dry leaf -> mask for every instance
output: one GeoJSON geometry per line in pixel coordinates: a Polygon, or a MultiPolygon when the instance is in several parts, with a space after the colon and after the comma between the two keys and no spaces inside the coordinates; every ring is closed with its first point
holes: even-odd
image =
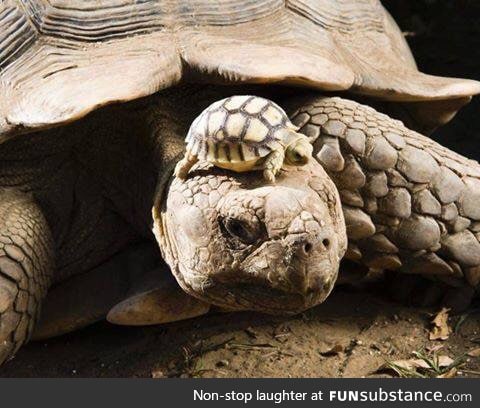
{"type": "Polygon", "coordinates": [[[436,378],[452,378],[456,377],[457,373],[457,369],[455,367],[442,374],[437,376],[436,378]]]}
{"type": "Polygon", "coordinates": [[[394,365],[407,370],[413,370],[417,368],[420,368],[429,369],[430,367],[427,362],[421,359],[411,359],[407,360],[397,360],[390,363],[394,365]]]}
{"type": "Polygon", "coordinates": [[[427,346],[426,349],[427,352],[432,353],[436,352],[444,347],[444,345],[442,344],[432,344],[434,345],[427,346]]]}
{"type": "Polygon", "coordinates": [[[445,355],[441,355],[433,358],[436,360],[438,366],[441,368],[450,366],[454,361],[453,359],[445,355]]]}
{"type": "Polygon", "coordinates": [[[429,334],[429,340],[447,340],[452,331],[448,323],[448,313],[450,309],[443,308],[435,317],[432,321],[433,326],[429,334]]]}
{"type": "Polygon", "coordinates": [[[480,348],[477,348],[473,349],[469,351],[468,351],[467,355],[471,357],[480,357],[480,348]]]}
{"type": "MultiPolygon", "coordinates": [[[[414,358],[406,360],[399,360],[388,362],[380,367],[376,372],[380,372],[386,370],[392,370],[396,371],[399,369],[404,370],[408,372],[415,373],[419,374],[429,372],[433,372],[433,365],[437,365],[439,369],[440,368],[450,367],[449,366],[454,363],[453,359],[445,355],[439,356],[434,356],[430,362],[422,358],[414,358]]],[[[447,375],[455,376],[456,370],[454,374],[450,369],[447,373],[441,374],[446,376],[444,378],[449,378],[447,375]]]]}

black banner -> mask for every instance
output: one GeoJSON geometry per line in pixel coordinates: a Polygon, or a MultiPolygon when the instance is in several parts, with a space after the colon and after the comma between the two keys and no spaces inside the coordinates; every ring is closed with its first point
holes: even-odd
{"type": "Polygon", "coordinates": [[[249,408],[262,407],[397,407],[469,407],[478,406],[480,399],[480,383],[478,379],[286,379],[166,379],[159,380],[137,379],[14,379],[0,380],[0,406],[10,407],[45,406],[49,408],[60,407],[65,408],[98,406],[113,407],[197,407],[245,407],[249,408]]]}

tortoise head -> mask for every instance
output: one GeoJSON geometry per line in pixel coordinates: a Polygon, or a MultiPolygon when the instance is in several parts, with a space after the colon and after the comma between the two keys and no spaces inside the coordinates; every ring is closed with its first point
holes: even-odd
{"type": "Polygon", "coordinates": [[[270,313],[296,313],[322,302],[329,294],[336,280],[340,261],[346,249],[346,234],[342,210],[336,188],[318,163],[313,161],[305,166],[288,168],[274,185],[267,185],[257,172],[241,173],[230,172],[205,164],[197,165],[186,180],[174,179],[163,196],[162,203],[157,203],[153,208],[154,231],[164,257],[182,288],[189,294],[209,303],[231,310],[253,310],[270,313]]]}
{"type": "Polygon", "coordinates": [[[292,136],[290,136],[291,142],[287,146],[285,152],[285,163],[295,166],[300,166],[304,165],[308,163],[312,157],[313,147],[307,138],[303,135],[295,132],[291,132],[292,136]]]}

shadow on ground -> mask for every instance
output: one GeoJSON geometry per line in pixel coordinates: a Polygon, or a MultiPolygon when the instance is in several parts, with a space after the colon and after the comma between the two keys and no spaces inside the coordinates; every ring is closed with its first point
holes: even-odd
{"type": "MultiPolygon", "coordinates": [[[[342,377],[381,376],[393,374],[388,372],[378,373],[377,369],[386,362],[412,357],[412,352],[440,348],[437,353],[455,359],[478,347],[480,340],[480,315],[475,313],[453,316],[450,321],[452,327],[458,326],[456,333],[451,334],[447,341],[429,341],[428,336],[434,310],[404,307],[385,300],[378,294],[340,289],[331,296],[326,303],[298,316],[286,318],[266,316],[251,313],[215,314],[187,321],[161,326],[138,328],[113,326],[106,323],[100,323],[75,333],[47,341],[29,344],[0,370],[0,377],[178,377],[342,377]]],[[[480,361],[476,358],[465,357],[466,362],[459,371],[464,375],[473,376],[480,375],[480,361]]]]}

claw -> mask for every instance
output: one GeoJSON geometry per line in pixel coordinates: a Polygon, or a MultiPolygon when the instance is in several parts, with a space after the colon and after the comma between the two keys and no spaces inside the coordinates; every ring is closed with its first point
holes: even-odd
{"type": "Polygon", "coordinates": [[[263,175],[267,182],[271,183],[275,183],[276,178],[274,173],[273,171],[269,169],[265,169],[263,173],[263,175]]]}

